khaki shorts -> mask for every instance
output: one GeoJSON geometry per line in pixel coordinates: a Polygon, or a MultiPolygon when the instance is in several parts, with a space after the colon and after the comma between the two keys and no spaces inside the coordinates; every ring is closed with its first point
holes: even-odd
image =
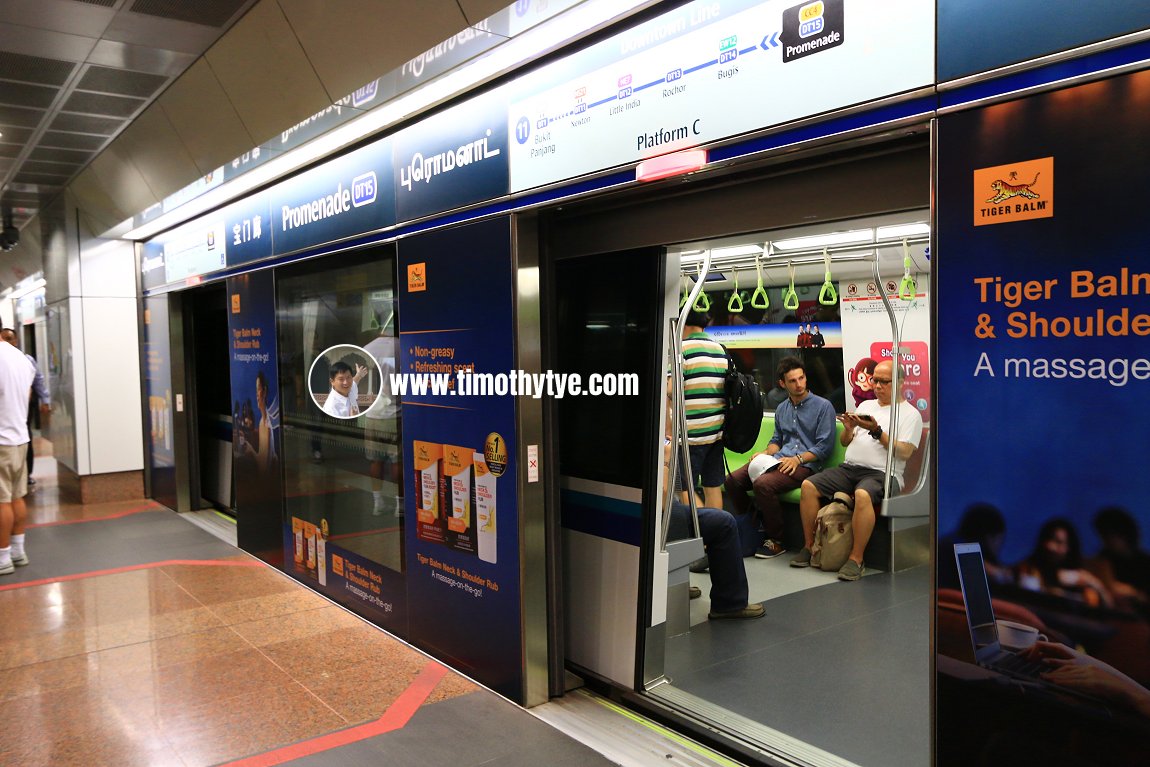
{"type": "Polygon", "coordinates": [[[27,443],[18,446],[0,445],[0,503],[9,503],[13,500],[23,498],[27,493],[27,443]]]}

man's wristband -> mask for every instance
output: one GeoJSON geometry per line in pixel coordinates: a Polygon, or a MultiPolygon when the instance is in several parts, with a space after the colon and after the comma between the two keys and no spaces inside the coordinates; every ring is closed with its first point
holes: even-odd
{"type": "Polygon", "coordinates": [[[881,426],[877,426],[874,430],[869,431],[868,433],[872,438],[879,441],[883,433],[881,426]]]}

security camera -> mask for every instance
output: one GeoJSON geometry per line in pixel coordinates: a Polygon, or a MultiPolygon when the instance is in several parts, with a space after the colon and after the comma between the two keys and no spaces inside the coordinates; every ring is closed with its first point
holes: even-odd
{"type": "Polygon", "coordinates": [[[0,233],[0,250],[6,251],[10,251],[19,243],[20,233],[18,229],[11,225],[4,227],[0,233]]]}

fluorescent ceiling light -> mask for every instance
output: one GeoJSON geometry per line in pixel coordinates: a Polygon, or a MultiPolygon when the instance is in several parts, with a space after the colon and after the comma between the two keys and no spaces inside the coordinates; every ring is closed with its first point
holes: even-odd
{"type": "Polygon", "coordinates": [[[740,256],[753,255],[758,255],[764,251],[761,245],[745,245],[714,249],[712,252],[713,257],[718,258],[732,258],[740,256]]]}
{"type": "Polygon", "coordinates": [[[17,284],[11,293],[6,297],[10,300],[18,300],[43,288],[46,286],[46,280],[43,278],[38,278],[31,282],[31,284],[25,286],[23,281],[17,284]]]}
{"type": "MultiPolygon", "coordinates": [[[[595,31],[632,10],[647,4],[647,0],[587,0],[579,5],[524,32],[464,65],[382,105],[343,125],[335,128],[300,147],[284,153],[229,182],[216,187],[176,209],[123,234],[125,239],[143,240],[238,198],[255,189],[442,102],[468,91],[473,87],[534,60],[573,39],[572,35],[595,31]]],[[[494,98],[493,94],[486,94],[484,98],[494,98]]]]}
{"type": "Polygon", "coordinates": [[[930,234],[930,225],[923,223],[906,224],[885,226],[878,227],[876,231],[876,237],[879,240],[890,239],[897,239],[909,237],[926,236],[930,234]]]}
{"type": "Polygon", "coordinates": [[[772,242],[773,247],[780,250],[800,250],[868,242],[872,242],[874,232],[870,229],[863,229],[785,239],[772,242]]]}

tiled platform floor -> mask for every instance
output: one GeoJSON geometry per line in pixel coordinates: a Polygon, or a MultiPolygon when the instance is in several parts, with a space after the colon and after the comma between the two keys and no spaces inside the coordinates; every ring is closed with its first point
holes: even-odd
{"type": "Polygon", "coordinates": [[[51,459],[40,458],[36,467],[37,485],[29,497],[28,566],[0,579],[0,765],[124,765],[194,767],[217,764],[403,764],[422,765],[535,764],[544,752],[551,764],[608,765],[604,757],[456,674],[166,510],[146,501],[81,506],[61,502],[54,485],[51,459]],[[489,733],[443,732],[444,716],[482,710],[489,733]],[[430,713],[434,706],[455,701],[440,717],[430,713]],[[445,735],[457,742],[445,749],[445,735]]]}

